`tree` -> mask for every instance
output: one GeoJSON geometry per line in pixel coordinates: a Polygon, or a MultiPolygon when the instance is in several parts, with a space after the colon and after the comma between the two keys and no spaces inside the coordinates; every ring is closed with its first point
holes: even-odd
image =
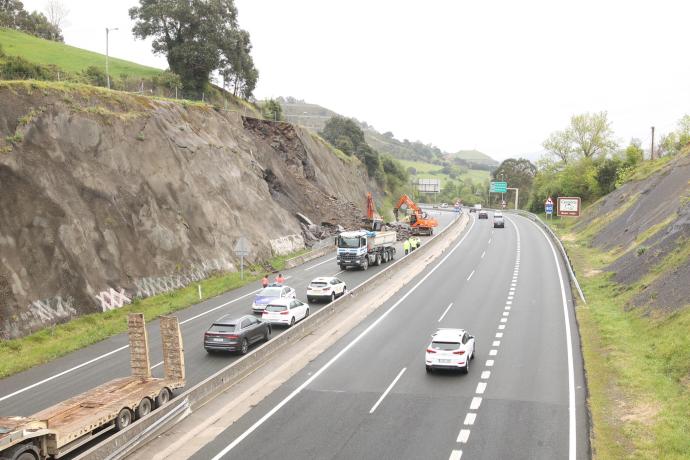
{"type": "Polygon", "coordinates": [[[573,154],[572,141],[569,132],[567,131],[558,131],[551,133],[547,139],[542,144],[547,151],[565,164],[568,164],[573,154]]]}
{"type": "Polygon", "coordinates": [[[18,0],[0,0],[0,27],[4,27],[14,29],[18,28],[18,17],[22,11],[24,13],[24,6],[22,2],[18,0]]]}
{"type": "Polygon", "coordinates": [[[282,106],[274,99],[269,99],[263,103],[262,108],[262,113],[264,118],[276,121],[280,121],[283,120],[282,106]]]}
{"type": "Polygon", "coordinates": [[[23,2],[16,0],[0,0],[0,27],[5,27],[19,30],[44,39],[62,42],[63,39],[60,28],[52,25],[48,20],[44,14],[36,11],[30,13],[24,9],[23,2]]]}
{"type": "Polygon", "coordinates": [[[378,152],[369,146],[366,142],[363,131],[355,120],[338,116],[334,116],[327,121],[320,135],[335,147],[341,150],[348,155],[353,155],[360,159],[366,166],[369,177],[374,178],[381,184],[384,180],[384,173],[378,152]]]}
{"type": "Polygon", "coordinates": [[[55,29],[60,30],[64,24],[65,20],[68,15],[70,11],[64,4],[61,0],[48,0],[45,7],[45,13],[49,22],[55,29]]]}
{"type": "Polygon", "coordinates": [[[606,154],[614,150],[617,146],[615,142],[612,138],[613,134],[610,123],[607,118],[607,113],[605,111],[592,114],[587,113],[571,117],[570,136],[575,147],[575,151],[585,158],[592,158],[597,155],[602,154],[606,154]]]}
{"type": "Polygon", "coordinates": [[[586,113],[572,116],[569,127],[562,131],[553,132],[542,144],[547,151],[557,158],[565,165],[569,164],[575,157],[586,158],[593,158],[597,156],[603,156],[614,151],[618,147],[612,138],[613,133],[606,111],[592,114],[586,113]]]}
{"type": "Polygon", "coordinates": [[[534,178],[537,172],[537,167],[528,160],[523,158],[516,159],[510,158],[502,162],[497,169],[491,173],[493,180],[497,180],[502,179],[507,182],[511,188],[519,188],[520,194],[518,206],[522,207],[528,200],[531,191],[534,178]]]}
{"type": "Polygon", "coordinates": [[[152,47],[155,54],[165,55],[171,71],[180,76],[185,90],[194,92],[200,96],[209,80],[209,75],[216,70],[222,70],[225,78],[232,79],[237,93],[248,97],[255,86],[258,74],[248,53],[251,47],[248,33],[240,29],[237,22],[237,10],[232,0],[140,0],[138,7],[134,7],[129,10],[130,18],[136,21],[133,30],[135,37],[142,39],[153,38],[152,47]]]}

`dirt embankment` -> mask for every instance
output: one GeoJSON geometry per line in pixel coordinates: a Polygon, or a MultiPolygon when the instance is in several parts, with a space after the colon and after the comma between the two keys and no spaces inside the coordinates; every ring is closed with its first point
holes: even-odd
{"type": "MultiPolygon", "coordinates": [[[[581,230],[589,225],[597,218],[608,215],[615,216],[592,238],[592,244],[605,251],[620,250],[623,254],[607,268],[613,273],[615,282],[629,285],[644,279],[672,257],[684,254],[690,240],[690,154],[686,154],[671,161],[660,171],[643,180],[629,183],[603,198],[598,205],[592,208],[578,226],[581,230]],[[623,212],[616,211],[623,208],[623,212]]],[[[674,309],[688,304],[690,297],[690,258],[681,257],[648,284],[633,300],[633,305],[674,309]]]]}
{"type": "Polygon", "coordinates": [[[238,261],[232,249],[242,235],[251,243],[250,262],[266,259],[276,252],[303,247],[305,232],[295,213],[301,213],[314,223],[313,232],[322,233],[321,223],[331,226],[351,222],[363,214],[364,198],[370,186],[364,169],[344,163],[308,133],[289,124],[257,120],[195,104],[182,104],[81,87],[20,83],[0,84],[0,338],[14,337],[79,314],[103,310],[95,296],[110,288],[124,288],[128,296],[152,294],[202,278],[215,270],[233,269],[238,261]]]}

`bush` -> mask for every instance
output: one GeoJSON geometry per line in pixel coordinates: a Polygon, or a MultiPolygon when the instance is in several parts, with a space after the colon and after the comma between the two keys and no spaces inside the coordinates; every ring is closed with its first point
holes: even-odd
{"type": "Polygon", "coordinates": [[[9,80],[25,80],[29,79],[42,80],[53,80],[53,70],[48,67],[32,63],[22,57],[16,56],[6,56],[0,64],[0,77],[9,80]]]}
{"type": "Polygon", "coordinates": [[[89,84],[96,86],[107,87],[107,80],[105,72],[99,67],[94,66],[90,66],[82,72],[82,75],[89,84]]]}

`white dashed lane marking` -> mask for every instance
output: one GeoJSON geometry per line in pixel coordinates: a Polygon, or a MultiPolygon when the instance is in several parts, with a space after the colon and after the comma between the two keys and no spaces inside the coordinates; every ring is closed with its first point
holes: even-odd
{"type": "Polygon", "coordinates": [[[462,457],[462,450],[453,450],[450,455],[449,460],[460,460],[462,457]]]}
{"type": "Polygon", "coordinates": [[[461,429],[457,439],[458,444],[459,443],[467,443],[470,434],[470,430],[466,429],[461,429]]]}
{"type": "Polygon", "coordinates": [[[476,410],[480,407],[482,400],[482,398],[480,397],[473,397],[473,398],[470,405],[470,410],[476,410]]]}
{"type": "Polygon", "coordinates": [[[479,394],[483,394],[487,386],[487,383],[485,382],[479,382],[477,385],[477,387],[475,393],[479,394]]]}
{"type": "Polygon", "coordinates": [[[470,426],[474,424],[476,417],[477,414],[475,413],[467,413],[464,421],[464,425],[470,425],[470,426]]]}

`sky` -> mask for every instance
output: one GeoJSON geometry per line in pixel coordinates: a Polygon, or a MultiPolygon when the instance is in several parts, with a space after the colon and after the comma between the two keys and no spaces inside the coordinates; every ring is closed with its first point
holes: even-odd
{"type": "MultiPolygon", "coordinates": [[[[448,152],[477,148],[498,160],[526,155],[534,158],[548,134],[566,127],[572,114],[607,111],[618,143],[625,144],[636,137],[648,148],[651,139],[650,126],[656,126],[657,135],[673,130],[681,117],[690,111],[690,69],[687,19],[690,15],[690,2],[683,0],[521,0],[468,1],[464,0],[359,0],[337,1],[311,0],[236,0],[240,26],[249,31],[253,45],[253,56],[261,77],[254,94],[258,98],[293,96],[369,123],[381,132],[392,131],[396,138],[429,142],[448,152]]],[[[134,40],[127,11],[137,0],[62,0],[70,11],[64,31],[66,44],[104,53],[106,27],[119,27],[110,37],[110,55],[166,69],[165,57],[152,55],[150,42],[134,40]]],[[[43,10],[46,0],[24,0],[25,8],[43,10]]]]}

